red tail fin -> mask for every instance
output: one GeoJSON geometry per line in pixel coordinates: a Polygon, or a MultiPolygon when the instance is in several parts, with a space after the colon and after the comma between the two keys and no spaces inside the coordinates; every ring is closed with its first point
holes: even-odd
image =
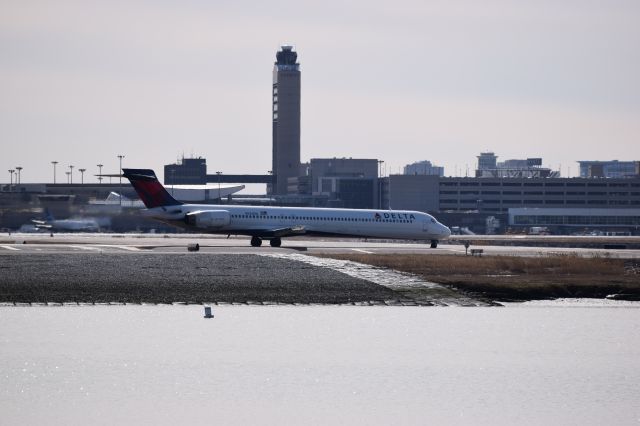
{"type": "Polygon", "coordinates": [[[123,169],[123,176],[127,178],[130,182],[147,208],[178,205],[182,203],[174,199],[166,190],[158,180],[153,170],[147,169],[123,169]]]}

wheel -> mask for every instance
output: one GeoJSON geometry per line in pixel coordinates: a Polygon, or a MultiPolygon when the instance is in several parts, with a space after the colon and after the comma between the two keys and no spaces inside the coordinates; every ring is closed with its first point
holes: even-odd
{"type": "Polygon", "coordinates": [[[262,239],[258,237],[255,236],[251,238],[251,246],[256,247],[260,247],[262,243],[262,239]]]}
{"type": "Polygon", "coordinates": [[[281,238],[278,237],[270,239],[270,243],[271,247],[280,247],[281,245],[281,238]]]}
{"type": "Polygon", "coordinates": [[[432,240],[431,243],[430,247],[434,249],[437,248],[438,242],[438,240],[432,240]]]}

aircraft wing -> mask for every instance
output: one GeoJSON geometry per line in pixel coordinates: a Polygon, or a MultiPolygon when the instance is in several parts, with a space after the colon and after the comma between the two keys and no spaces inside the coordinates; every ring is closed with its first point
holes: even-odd
{"type": "Polygon", "coordinates": [[[302,226],[296,226],[292,227],[289,227],[273,229],[261,231],[260,235],[264,237],[282,237],[296,235],[301,235],[306,233],[306,229],[302,226]]]}
{"type": "Polygon", "coordinates": [[[52,225],[48,223],[45,221],[34,219],[32,219],[32,221],[34,225],[37,229],[52,229],[52,225]]]}

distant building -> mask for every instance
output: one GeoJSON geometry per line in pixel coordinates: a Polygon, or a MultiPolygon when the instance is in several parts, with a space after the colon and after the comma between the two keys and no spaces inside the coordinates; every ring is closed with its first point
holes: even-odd
{"type": "Polygon", "coordinates": [[[477,158],[478,158],[478,170],[492,169],[496,169],[497,156],[492,152],[485,152],[480,154],[477,158]]]}
{"type": "Polygon", "coordinates": [[[506,213],[509,208],[535,207],[610,208],[640,208],[640,179],[627,178],[600,180],[584,178],[468,178],[424,176],[390,175],[389,180],[389,194],[391,206],[397,208],[436,212],[441,211],[480,211],[490,213],[506,213]]]}
{"type": "Polygon", "coordinates": [[[431,175],[444,176],[444,167],[437,166],[433,165],[430,161],[425,160],[425,161],[416,162],[412,164],[404,166],[404,175],[431,175]]]}
{"type": "Polygon", "coordinates": [[[307,174],[317,178],[322,177],[347,177],[374,178],[378,178],[378,163],[377,159],[336,158],[315,158],[310,160],[307,174]]]}
{"type": "Polygon", "coordinates": [[[328,205],[335,207],[354,208],[376,208],[379,197],[378,184],[378,161],[374,159],[330,158],[323,159],[315,158],[308,163],[303,164],[304,172],[303,176],[288,179],[288,190],[290,195],[305,195],[327,200],[328,205]]]}
{"type": "MultiPolygon", "coordinates": [[[[484,232],[482,222],[489,215],[508,223],[506,216],[512,209],[535,208],[547,210],[552,209],[554,215],[562,209],[571,209],[570,213],[562,213],[559,224],[568,224],[594,229],[607,225],[615,225],[612,221],[621,220],[620,225],[633,234],[640,234],[640,227],[634,219],[618,219],[618,217],[628,217],[628,213],[618,214],[621,210],[640,210],[640,178],[599,179],[579,178],[505,178],[442,177],[423,175],[391,175],[385,184],[382,205],[398,209],[416,210],[438,214],[446,225],[471,228],[475,232],[484,232]],[[613,217],[605,221],[593,212],[608,209],[612,210],[607,216],[613,217]],[[589,220],[594,220],[590,226],[584,224],[589,220]],[[582,212],[573,215],[574,210],[582,212]],[[578,215],[579,219],[569,218],[578,215]]],[[[538,216],[533,223],[537,226],[544,220],[553,220],[538,216]]],[[[525,222],[519,219],[511,225],[524,226],[525,222]]]]}
{"type": "Polygon", "coordinates": [[[282,46],[281,50],[277,52],[273,72],[272,99],[272,165],[273,181],[269,188],[269,193],[283,195],[288,193],[288,179],[299,176],[300,162],[300,118],[301,96],[301,75],[297,61],[297,54],[291,46],[282,46]]]}
{"type": "Polygon", "coordinates": [[[207,183],[207,174],[206,159],[200,157],[196,158],[183,158],[181,161],[174,164],[169,164],[164,166],[164,183],[168,185],[181,185],[179,184],[203,185],[207,183]]]}
{"type": "Polygon", "coordinates": [[[529,158],[525,159],[509,159],[502,162],[497,163],[497,168],[508,169],[525,169],[538,168],[542,167],[542,158],[529,158]]]}
{"type": "Polygon", "coordinates": [[[481,153],[478,157],[478,168],[476,171],[476,177],[511,178],[556,178],[560,177],[560,173],[547,168],[542,167],[542,158],[512,159],[505,160],[504,162],[497,162],[497,157],[491,152],[487,153],[481,153]]]}
{"type": "Polygon", "coordinates": [[[639,174],[637,170],[639,162],[637,161],[624,161],[612,160],[610,161],[578,161],[580,169],[580,177],[592,177],[615,178],[620,178],[637,176],[639,174]]]}
{"type": "Polygon", "coordinates": [[[556,233],[572,233],[578,230],[595,230],[612,235],[619,233],[632,234],[637,233],[640,228],[640,208],[628,208],[624,209],[612,208],[596,208],[592,209],[576,208],[510,208],[508,214],[510,227],[545,227],[556,233]]]}

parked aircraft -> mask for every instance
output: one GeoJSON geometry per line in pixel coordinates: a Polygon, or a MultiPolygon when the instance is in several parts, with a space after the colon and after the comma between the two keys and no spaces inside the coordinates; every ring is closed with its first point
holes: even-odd
{"type": "Polygon", "coordinates": [[[32,219],[33,224],[37,230],[57,231],[78,232],[96,232],[100,230],[100,227],[98,223],[95,219],[85,219],[81,218],[73,219],[56,219],[47,211],[45,211],[45,220],[32,219]]]}
{"type": "Polygon", "coordinates": [[[147,169],[123,169],[123,176],[129,179],[132,185],[147,208],[146,215],[162,222],[187,229],[220,234],[246,235],[251,236],[251,245],[255,247],[262,245],[262,239],[268,239],[272,247],[280,247],[282,237],[304,235],[343,236],[365,238],[378,238],[424,240],[430,241],[432,248],[436,248],[439,240],[449,237],[450,229],[428,214],[415,211],[288,207],[185,204],[174,199],[158,180],[153,170],[147,169]]]}

